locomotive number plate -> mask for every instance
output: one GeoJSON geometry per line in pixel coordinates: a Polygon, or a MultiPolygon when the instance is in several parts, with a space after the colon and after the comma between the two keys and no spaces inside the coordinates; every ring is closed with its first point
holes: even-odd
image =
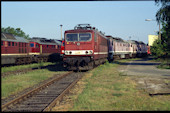
{"type": "Polygon", "coordinates": [[[80,52],[76,52],[76,54],[80,54],[80,52]]]}

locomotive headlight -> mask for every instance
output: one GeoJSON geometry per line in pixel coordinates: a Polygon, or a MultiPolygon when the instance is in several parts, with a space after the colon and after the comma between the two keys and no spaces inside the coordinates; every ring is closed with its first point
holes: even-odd
{"type": "Polygon", "coordinates": [[[88,51],[84,52],[87,54],[88,54],[88,51]]]}
{"type": "Polygon", "coordinates": [[[90,55],[91,54],[94,52],[90,51],[90,55]]]}
{"type": "Polygon", "coordinates": [[[68,51],[65,51],[66,54],[68,54],[68,51]]]}
{"type": "Polygon", "coordinates": [[[72,54],[71,50],[69,53],[72,54]]]}

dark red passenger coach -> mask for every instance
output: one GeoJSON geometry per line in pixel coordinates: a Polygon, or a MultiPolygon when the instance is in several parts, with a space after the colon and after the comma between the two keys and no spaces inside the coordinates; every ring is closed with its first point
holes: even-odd
{"type": "Polygon", "coordinates": [[[98,31],[95,27],[91,27],[90,24],[78,24],[73,30],[69,30],[65,31],[64,36],[65,34],[65,52],[63,60],[64,62],[64,66],[68,68],[70,70],[76,70],[74,69],[83,70],[87,70],[91,68],[93,68],[94,65],[98,65],[106,61],[108,56],[108,51],[107,40],[103,33],[98,31]]]}

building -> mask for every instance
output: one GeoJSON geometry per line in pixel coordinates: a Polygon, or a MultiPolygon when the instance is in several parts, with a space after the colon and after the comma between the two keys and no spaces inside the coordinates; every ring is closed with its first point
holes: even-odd
{"type": "Polygon", "coordinates": [[[154,41],[158,39],[158,35],[148,35],[148,46],[152,46],[154,41]]]}

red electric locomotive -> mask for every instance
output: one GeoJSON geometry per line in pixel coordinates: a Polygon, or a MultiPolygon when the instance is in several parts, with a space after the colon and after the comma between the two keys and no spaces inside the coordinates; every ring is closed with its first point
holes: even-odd
{"type": "Polygon", "coordinates": [[[70,70],[88,70],[92,68],[93,68],[94,65],[98,65],[105,62],[107,60],[108,54],[108,50],[107,39],[102,32],[100,32],[93,27],[90,26],[90,24],[78,24],[73,30],[69,30],[65,31],[65,52],[63,60],[64,62],[64,67],[67,67],[69,71],[70,70]]]}

